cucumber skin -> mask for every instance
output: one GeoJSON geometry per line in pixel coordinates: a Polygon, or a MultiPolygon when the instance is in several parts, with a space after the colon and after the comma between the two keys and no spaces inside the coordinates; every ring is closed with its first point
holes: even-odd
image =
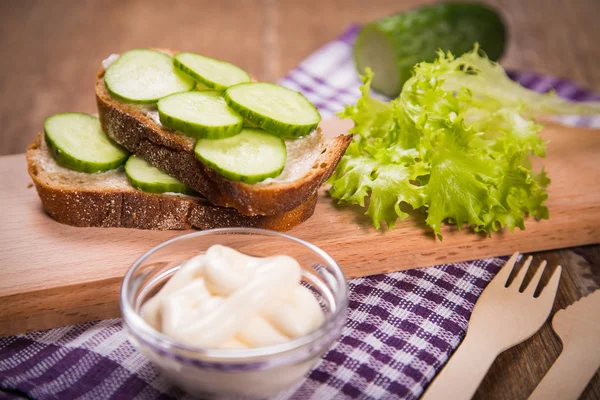
{"type": "MultiPolygon", "coordinates": [[[[183,64],[176,58],[177,54],[173,57],[173,62],[176,67],[188,75],[201,84],[202,84],[208,88],[222,92],[228,88],[225,86],[223,86],[211,81],[207,80],[198,74],[194,71],[183,64]]],[[[248,82],[252,81],[250,75],[246,73],[248,76],[248,82]]],[[[226,63],[224,60],[220,62],[226,63]]],[[[184,53],[177,53],[180,54],[184,53]]]]}
{"type": "Polygon", "coordinates": [[[136,180],[129,175],[127,177],[132,186],[137,189],[147,193],[153,193],[160,194],[169,192],[170,193],[193,194],[197,194],[193,190],[186,185],[182,183],[179,185],[173,185],[166,189],[161,189],[151,184],[144,182],[136,180]]]}
{"type": "Polygon", "coordinates": [[[121,96],[115,92],[111,90],[110,86],[107,84],[106,79],[104,79],[104,83],[108,91],[112,97],[122,102],[132,104],[138,104],[142,105],[147,104],[154,104],[160,99],[140,100],[136,100],[121,96]]]}
{"type": "Polygon", "coordinates": [[[357,56],[357,51],[363,44],[363,34],[368,30],[377,30],[388,38],[395,50],[395,55],[401,88],[404,83],[411,75],[413,67],[420,62],[432,62],[437,58],[436,52],[439,48],[445,52],[451,51],[455,56],[459,56],[473,49],[475,42],[479,43],[480,47],[492,61],[496,61],[503,55],[505,43],[506,30],[502,19],[494,10],[484,5],[476,3],[445,3],[424,7],[386,17],[365,25],[358,34],[354,48],[354,59],[359,73],[364,73],[363,69],[369,65],[360,65],[357,56]],[[408,41],[412,45],[404,45],[408,41]],[[427,39],[433,37],[434,41],[427,39]]]}
{"type": "MultiPolygon", "coordinates": [[[[162,188],[157,187],[156,185],[142,181],[137,180],[128,173],[127,168],[127,163],[125,163],[125,172],[127,177],[129,181],[133,187],[144,192],[151,193],[155,193],[159,194],[168,192],[186,194],[198,194],[192,189],[183,183],[175,184],[163,184],[162,188]]],[[[132,158],[133,156],[126,161],[132,158]]]]}
{"type": "MultiPolygon", "coordinates": [[[[277,136],[287,138],[296,138],[307,135],[316,129],[319,124],[321,119],[320,114],[317,109],[304,95],[299,93],[305,98],[307,102],[316,112],[320,120],[313,124],[305,125],[292,125],[273,120],[271,117],[250,110],[236,102],[230,97],[227,90],[222,94],[229,107],[242,116],[244,120],[251,124],[277,136]]],[[[230,88],[236,87],[241,85],[252,84],[252,82],[248,83],[242,83],[231,86],[230,88]]]]}
{"type": "Polygon", "coordinates": [[[187,122],[164,114],[159,110],[159,115],[161,123],[166,127],[192,137],[200,139],[202,138],[207,139],[221,139],[234,136],[240,133],[243,127],[243,121],[238,124],[225,128],[221,128],[217,131],[208,127],[187,122]]]}
{"type": "MultiPolygon", "coordinates": [[[[44,139],[52,156],[57,162],[60,165],[64,167],[75,171],[87,173],[95,173],[104,172],[115,169],[125,163],[129,156],[129,152],[128,152],[120,146],[115,144],[117,146],[124,151],[124,156],[120,159],[110,162],[105,163],[83,162],[75,158],[61,150],[48,134],[44,125],[44,139]]],[[[46,120],[55,116],[66,114],[79,114],[87,116],[91,118],[96,118],[88,114],[82,113],[59,113],[47,118],[46,120]]],[[[111,142],[113,141],[109,138],[111,142]]]]}
{"type": "MultiPolygon", "coordinates": [[[[220,139],[231,137],[237,135],[242,131],[244,122],[241,118],[239,124],[229,126],[228,128],[219,127],[217,130],[216,128],[202,125],[188,122],[165,114],[161,111],[160,104],[160,99],[157,106],[161,123],[165,126],[169,128],[195,138],[220,139]]],[[[178,92],[170,96],[179,94],[178,92]]]]}
{"type": "MultiPolygon", "coordinates": [[[[215,163],[205,158],[199,153],[198,148],[199,140],[195,146],[194,152],[196,156],[200,161],[220,175],[226,178],[234,181],[241,182],[248,184],[252,184],[260,182],[268,178],[273,178],[279,176],[283,170],[285,166],[285,164],[278,170],[268,174],[256,175],[251,176],[239,174],[229,171],[225,170],[221,168],[215,163]]],[[[285,142],[279,137],[280,140],[287,159],[287,152],[285,142]]],[[[253,129],[251,128],[245,128],[248,129],[253,129]]]]}

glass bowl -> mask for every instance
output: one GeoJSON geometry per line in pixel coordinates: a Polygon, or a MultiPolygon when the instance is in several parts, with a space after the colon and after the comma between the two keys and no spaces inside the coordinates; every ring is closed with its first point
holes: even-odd
{"type": "Polygon", "coordinates": [[[123,318],[131,343],[139,350],[172,382],[186,391],[196,396],[261,398],[275,394],[297,383],[319,360],[321,356],[339,336],[346,319],[348,296],[347,282],[341,269],[331,257],[317,246],[285,234],[261,229],[239,228],[227,228],[190,233],[167,241],[153,248],[136,260],[125,275],[120,292],[120,305],[123,318]],[[323,325],[310,334],[273,346],[245,349],[208,349],[187,346],[165,336],[145,322],[139,314],[142,305],[157,292],[185,261],[204,252],[214,244],[224,245],[251,256],[264,257],[284,254],[295,258],[302,267],[302,282],[312,290],[322,307],[325,317],[323,325]]]}

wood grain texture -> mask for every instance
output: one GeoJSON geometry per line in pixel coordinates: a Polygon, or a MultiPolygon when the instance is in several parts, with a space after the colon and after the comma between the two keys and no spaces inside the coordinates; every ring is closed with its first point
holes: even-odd
{"type": "MultiPolygon", "coordinates": [[[[0,49],[5,56],[0,61],[0,155],[21,153],[39,130],[45,117],[57,112],[72,111],[94,112],[93,80],[99,61],[109,53],[135,47],[172,47],[202,52],[237,63],[264,80],[275,80],[324,43],[334,38],[350,23],[366,21],[433,1],[399,0],[239,0],[207,1],[184,0],[173,2],[134,0],[105,0],[101,2],[90,0],[3,0],[0,4],[0,49]]],[[[502,61],[505,67],[549,74],[571,79],[583,86],[600,90],[600,47],[597,42],[600,35],[600,1],[594,0],[485,0],[504,14],[510,30],[509,48],[502,61]]],[[[547,323],[534,338],[504,353],[497,359],[476,395],[476,399],[526,399],[560,351],[561,345],[547,323]]],[[[563,308],[582,295],[600,286],[600,245],[583,248],[546,252],[542,255],[552,264],[562,264],[564,269],[555,309],[563,308]]],[[[581,398],[600,399],[600,378],[598,373],[581,398]]],[[[1,178],[21,185],[19,164],[15,163],[1,178]]],[[[4,278],[11,267],[1,264],[0,277],[4,278]]],[[[0,247],[0,255],[13,250],[0,247]]]]}
{"type": "Polygon", "coordinates": [[[600,290],[596,290],[591,294],[582,298],[573,304],[555,314],[552,319],[552,326],[554,331],[559,337],[563,345],[562,353],[535,389],[529,400],[577,400],[600,366],[600,346],[598,346],[600,335],[600,290]]]}

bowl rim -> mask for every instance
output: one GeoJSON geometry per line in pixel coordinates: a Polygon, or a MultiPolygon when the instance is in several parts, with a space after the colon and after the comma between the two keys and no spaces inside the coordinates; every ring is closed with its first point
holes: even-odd
{"type": "Polygon", "coordinates": [[[266,229],[252,228],[216,228],[177,236],[155,246],[140,256],[128,269],[122,281],[119,293],[121,314],[125,325],[139,339],[146,341],[164,351],[173,351],[189,353],[214,361],[222,360],[249,359],[243,361],[252,362],[251,358],[270,356],[282,353],[286,353],[317,341],[322,338],[327,336],[337,323],[341,313],[344,313],[344,321],[348,302],[348,284],[346,276],[338,264],[329,254],[319,247],[305,240],[283,233],[266,229]],[[135,271],[145,260],[161,249],[181,240],[212,235],[230,234],[252,234],[266,236],[277,236],[297,243],[307,248],[315,253],[331,266],[331,271],[340,288],[334,294],[336,308],[334,312],[325,316],[325,320],[319,328],[308,334],[280,344],[262,347],[242,349],[212,349],[186,345],[172,339],[150,326],[133,308],[129,301],[129,288],[135,271]]]}

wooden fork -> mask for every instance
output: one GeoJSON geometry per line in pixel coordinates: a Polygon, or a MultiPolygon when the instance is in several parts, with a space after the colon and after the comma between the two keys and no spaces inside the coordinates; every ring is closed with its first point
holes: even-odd
{"type": "Polygon", "coordinates": [[[507,287],[507,282],[519,254],[515,252],[494,279],[487,286],[474,307],[469,323],[465,339],[427,390],[422,399],[426,400],[437,399],[471,399],[496,357],[505,350],[528,339],[544,324],[551,310],[555,297],[561,273],[561,266],[557,267],[546,286],[536,299],[534,294],[546,265],[545,260],[541,263],[532,280],[522,293],[519,290],[533,258],[529,256],[511,284],[507,287]]]}
{"type": "Polygon", "coordinates": [[[557,312],[552,319],[552,327],[563,343],[563,351],[529,398],[529,400],[577,400],[600,366],[600,289],[591,294],[577,301],[564,309],[557,312]]]}

